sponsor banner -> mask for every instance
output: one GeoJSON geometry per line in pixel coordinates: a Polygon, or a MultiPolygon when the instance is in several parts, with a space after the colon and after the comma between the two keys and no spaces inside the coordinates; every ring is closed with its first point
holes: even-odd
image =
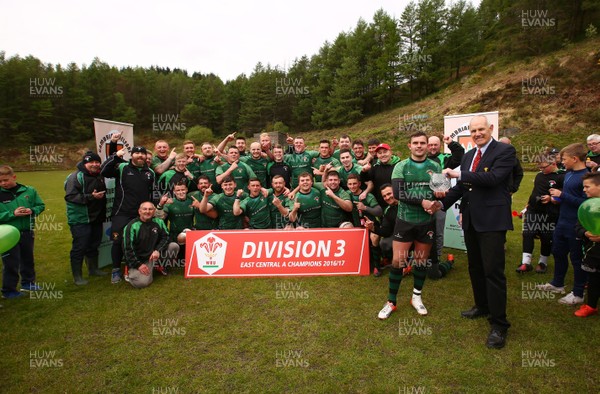
{"type": "MultiPolygon", "coordinates": [[[[492,135],[494,139],[498,140],[499,120],[499,111],[486,112],[444,116],[444,136],[448,136],[462,145],[466,152],[472,149],[475,145],[472,140],[469,128],[470,119],[475,116],[482,115],[486,116],[491,125],[493,125],[493,131],[492,135]]],[[[458,223],[460,213],[459,211],[460,199],[447,211],[444,235],[444,246],[457,249],[466,250],[462,228],[458,223]]],[[[444,153],[451,153],[447,145],[444,145],[444,153]]],[[[452,186],[456,185],[456,180],[452,178],[452,186]]]]}
{"type": "MultiPolygon", "coordinates": [[[[94,123],[97,151],[103,163],[108,157],[109,144],[113,133],[121,133],[118,143],[118,150],[122,149],[126,149],[126,153],[123,158],[129,161],[131,149],[133,148],[133,124],[117,122],[113,121],[94,118],[94,123]]],[[[111,250],[112,246],[111,233],[111,214],[115,191],[115,178],[105,178],[107,205],[107,220],[103,225],[103,233],[101,243],[99,247],[99,267],[104,267],[112,264],[111,250]]]]}
{"type": "Polygon", "coordinates": [[[366,229],[313,229],[297,231],[253,230],[192,231],[186,232],[186,257],[185,278],[204,277],[308,276],[329,275],[369,275],[369,253],[366,229]]]}
{"type": "Polygon", "coordinates": [[[109,145],[112,135],[116,133],[121,133],[118,143],[118,150],[125,148],[126,152],[123,158],[126,161],[130,159],[130,154],[133,147],[133,124],[117,122],[113,121],[94,118],[94,125],[97,151],[103,162],[109,156],[108,153],[109,145]]]}

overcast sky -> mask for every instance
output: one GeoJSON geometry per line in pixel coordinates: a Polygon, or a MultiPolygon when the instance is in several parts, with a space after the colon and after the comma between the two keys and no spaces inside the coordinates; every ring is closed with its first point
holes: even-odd
{"type": "Polygon", "coordinates": [[[190,75],[194,72],[215,73],[225,80],[233,79],[244,72],[248,76],[259,61],[272,66],[289,67],[295,58],[316,53],[326,40],[332,42],[339,32],[352,30],[361,16],[368,24],[377,10],[382,7],[390,16],[398,18],[409,0],[304,0],[300,1],[270,0],[239,1],[227,0],[205,1],[138,1],[134,2],[107,0],[100,2],[90,1],[44,0],[23,1],[1,0],[2,20],[0,27],[0,51],[5,51],[7,58],[16,55],[23,57],[31,55],[46,63],[66,65],[72,62],[89,65],[95,56],[113,66],[156,66],[185,69],[190,75]]]}

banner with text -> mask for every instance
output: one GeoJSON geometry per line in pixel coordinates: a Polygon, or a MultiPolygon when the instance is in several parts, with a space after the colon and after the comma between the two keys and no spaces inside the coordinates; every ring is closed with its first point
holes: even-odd
{"type": "MultiPolygon", "coordinates": [[[[492,112],[486,112],[444,116],[444,136],[449,136],[455,141],[462,145],[466,152],[472,149],[474,145],[469,128],[469,123],[474,116],[481,115],[486,116],[489,122],[493,127],[493,138],[498,139],[499,114],[497,110],[492,112]]],[[[457,249],[466,250],[462,228],[459,223],[460,215],[459,209],[460,203],[460,199],[447,211],[444,235],[444,246],[457,249]]],[[[449,147],[445,144],[444,149],[444,153],[450,153],[449,147]]],[[[452,185],[456,185],[456,180],[452,179],[452,185]]]]}
{"type": "Polygon", "coordinates": [[[252,230],[192,231],[186,232],[186,259],[185,278],[204,277],[308,276],[331,275],[369,275],[369,253],[366,229],[313,229],[298,231],[252,230]]]}
{"type": "MultiPolygon", "coordinates": [[[[112,135],[116,133],[121,134],[117,144],[118,150],[122,149],[126,149],[125,160],[129,160],[131,150],[133,147],[133,124],[117,122],[103,119],[94,118],[94,123],[97,151],[103,162],[108,158],[108,148],[112,135]]],[[[112,264],[111,250],[112,246],[111,233],[111,213],[115,190],[115,178],[105,178],[107,203],[107,221],[103,223],[103,234],[99,250],[99,266],[102,267],[112,264]]]]}

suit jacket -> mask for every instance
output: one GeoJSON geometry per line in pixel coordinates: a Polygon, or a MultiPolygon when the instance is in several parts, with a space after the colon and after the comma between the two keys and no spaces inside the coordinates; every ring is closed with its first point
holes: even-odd
{"type": "Polygon", "coordinates": [[[476,232],[502,231],[513,230],[511,211],[511,197],[509,191],[509,187],[516,158],[516,149],[511,145],[505,144],[492,140],[486,151],[482,156],[476,172],[470,172],[470,167],[477,149],[472,149],[464,155],[460,165],[461,179],[447,194],[442,201],[445,210],[452,206],[458,199],[462,198],[460,209],[463,214],[462,225],[464,229],[468,229],[471,224],[476,232]]]}

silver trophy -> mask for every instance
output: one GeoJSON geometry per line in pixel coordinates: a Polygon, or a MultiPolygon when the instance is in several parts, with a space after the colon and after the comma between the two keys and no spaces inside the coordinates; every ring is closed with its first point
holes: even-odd
{"type": "Polygon", "coordinates": [[[435,192],[447,192],[451,188],[451,184],[450,179],[443,174],[439,173],[433,173],[431,177],[429,184],[430,189],[435,192]]]}

